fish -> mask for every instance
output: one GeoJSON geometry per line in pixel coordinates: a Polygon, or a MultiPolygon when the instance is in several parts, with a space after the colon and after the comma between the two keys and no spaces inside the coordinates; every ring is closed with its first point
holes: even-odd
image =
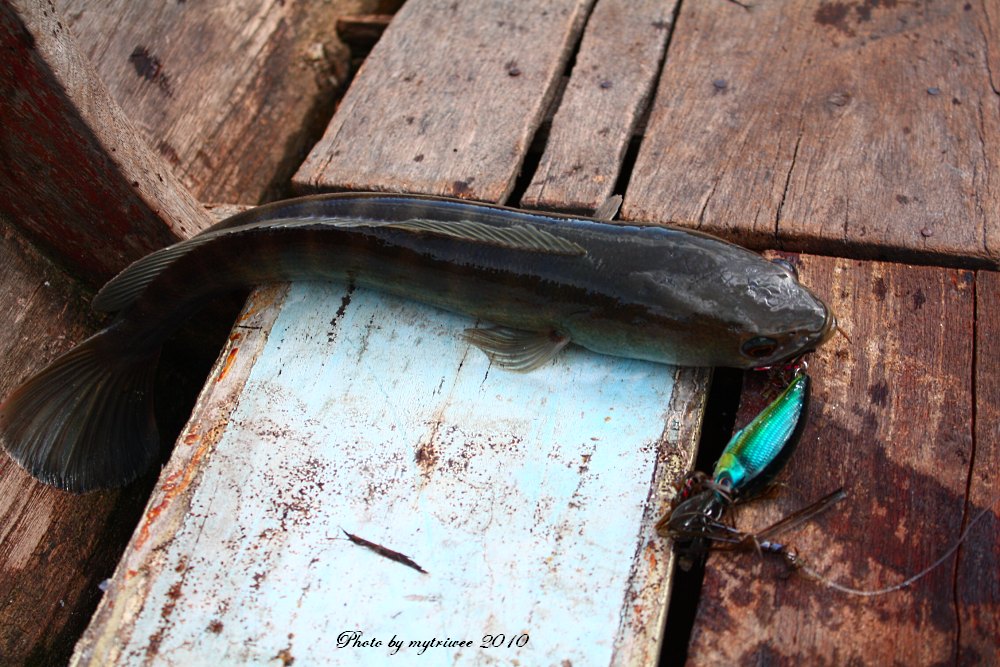
{"type": "Polygon", "coordinates": [[[187,318],[222,293],[267,283],[304,280],[333,281],[381,290],[496,325],[465,330],[464,339],[484,351],[495,366],[524,373],[545,364],[570,342],[599,353],[678,365],[748,368],[770,365],[816,348],[836,330],[836,318],[823,301],[799,282],[792,268],[710,235],[685,229],[611,222],[612,210],[601,219],[524,210],[438,197],[373,193],[341,193],[308,196],[269,203],[236,215],[191,238],[146,255],[109,281],[93,298],[93,309],[115,316],[106,327],[55,360],[0,403],[0,439],[6,452],[33,476],[50,485],[76,492],[126,485],[151,465],[159,447],[153,408],[153,374],[163,341],[187,318]]]}

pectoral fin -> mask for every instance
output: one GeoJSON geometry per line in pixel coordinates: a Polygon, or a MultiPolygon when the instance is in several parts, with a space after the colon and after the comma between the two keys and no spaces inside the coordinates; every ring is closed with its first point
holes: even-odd
{"type": "Polygon", "coordinates": [[[483,351],[489,358],[491,362],[507,370],[522,372],[532,371],[549,361],[570,342],[569,337],[553,331],[534,332],[502,327],[496,327],[488,329],[466,329],[463,334],[463,338],[483,351]]]}

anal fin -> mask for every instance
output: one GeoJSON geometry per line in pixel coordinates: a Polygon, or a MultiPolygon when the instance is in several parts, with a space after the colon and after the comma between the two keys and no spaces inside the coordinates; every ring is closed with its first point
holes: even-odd
{"type": "Polygon", "coordinates": [[[489,358],[491,362],[506,370],[521,372],[529,372],[543,365],[556,356],[570,341],[569,337],[554,331],[535,332],[503,327],[495,327],[487,329],[466,329],[463,334],[463,338],[483,351],[489,358]]]}

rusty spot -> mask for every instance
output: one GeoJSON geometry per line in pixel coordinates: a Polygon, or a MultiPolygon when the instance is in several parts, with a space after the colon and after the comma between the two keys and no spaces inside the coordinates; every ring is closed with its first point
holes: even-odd
{"type": "Polygon", "coordinates": [[[152,526],[162,513],[178,495],[182,493],[189,487],[200,467],[200,462],[203,456],[221,435],[225,427],[224,423],[215,426],[206,438],[202,438],[202,442],[185,467],[167,476],[161,484],[163,496],[159,503],[149,508],[145,515],[143,523],[135,540],[135,550],[141,549],[149,537],[152,526]]]}
{"type": "Polygon", "coordinates": [[[432,473],[439,460],[439,456],[434,446],[433,440],[422,443],[417,447],[414,458],[423,475],[428,476],[432,473]]]}
{"type": "Polygon", "coordinates": [[[278,300],[278,292],[275,290],[258,290],[253,293],[252,299],[238,319],[238,322],[243,322],[260,312],[268,308],[278,300]]]}
{"type": "Polygon", "coordinates": [[[452,184],[452,194],[458,198],[471,193],[471,183],[475,180],[471,178],[467,180],[455,180],[452,184]]]}
{"type": "Polygon", "coordinates": [[[224,626],[222,622],[217,619],[214,619],[208,624],[207,629],[210,632],[217,634],[221,633],[224,626]]]}
{"type": "Polygon", "coordinates": [[[161,627],[155,634],[150,637],[150,641],[145,650],[146,656],[151,658],[158,654],[159,647],[162,642],[165,629],[161,627]]]}
{"type": "Polygon", "coordinates": [[[216,383],[220,382],[228,373],[238,354],[239,347],[233,347],[228,354],[221,370],[215,380],[216,383]]]}
{"type": "Polygon", "coordinates": [[[274,659],[280,660],[283,665],[287,666],[293,664],[295,660],[291,653],[289,648],[284,648],[278,652],[274,659]]]}
{"type": "MultiPolygon", "coordinates": [[[[168,589],[167,596],[170,600],[175,601],[181,597],[181,590],[182,582],[177,582],[168,589]]],[[[164,617],[168,616],[173,612],[174,604],[169,602],[163,607],[164,617]]]]}
{"type": "Polygon", "coordinates": [[[913,306],[913,310],[920,310],[927,300],[926,297],[920,288],[916,288],[918,289],[912,294],[913,306]]]}

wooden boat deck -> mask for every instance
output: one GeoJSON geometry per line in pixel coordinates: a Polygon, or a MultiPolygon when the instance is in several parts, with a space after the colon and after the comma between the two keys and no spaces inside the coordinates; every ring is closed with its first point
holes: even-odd
{"type": "MultiPolygon", "coordinates": [[[[995,498],[1000,461],[1000,9],[990,2],[409,1],[391,19],[372,18],[397,9],[378,3],[228,3],[226,12],[194,4],[119,3],[100,12],[86,3],[13,1],[0,8],[0,116],[8,142],[0,165],[1,297],[10,335],[1,343],[0,392],[3,393],[97,325],[86,311],[86,294],[130,260],[172,238],[185,237],[211,223],[199,201],[253,204],[279,194],[346,189],[432,193],[556,210],[590,211],[613,192],[625,196],[620,218],[710,231],[759,250],[780,252],[796,264],[802,281],[828,299],[851,340],[836,338],[809,360],[815,393],[809,427],[784,477],[791,490],[739,510],[740,526],[759,526],[842,485],[850,497],[789,539],[822,573],[863,589],[894,584],[936,559],[995,498]],[[337,14],[369,13],[340,21],[343,36],[389,22],[329,118],[351,56],[333,34],[337,14]]],[[[231,458],[240,447],[238,426],[279,448],[297,440],[266,434],[253,415],[300,425],[273,400],[256,409],[269,363],[301,381],[314,362],[277,356],[266,347],[285,342],[291,350],[310,339],[310,316],[321,325],[313,353],[335,345],[332,323],[343,294],[300,286],[256,291],[211,376],[192,419],[154,490],[152,477],[124,491],[75,497],[39,485],[8,460],[0,461],[0,655],[10,662],[65,662],[78,638],[77,661],[121,651],[121,662],[190,660],[192,646],[219,648],[255,631],[268,660],[309,665],[337,658],[262,624],[256,597],[196,598],[192,588],[174,587],[179,575],[197,570],[216,572],[194,588],[207,597],[211,576],[276,560],[292,530],[232,543],[215,565],[190,568],[192,516],[267,527],[268,510],[310,519],[307,534],[337,536],[337,505],[306,491],[290,469],[277,469],[269,491],[247,482],[233,497],[220,492],[220,474],[253,474],[231,458]],[[180,609],[226,600],[233,612],[199,639],[187,636],[180,609]],[[97,616],[98,587],[125,553],[97,616]]],[[[755,555],[715,554],[700,574],[675,579],[660,664],[988,663],[997,655],[1000,634],[1000,528],[995,507],[956,554],[912,588],[875,598],[849,597],[755,555]]],[[[701,370],[650,376],[614,406],[670,405],[652,417],[635,414],[610,423],[635,428],[635,443],[654,442],[627,477],[596,473],[606,449],[590,451],[592,492],[574,517],[586,532],[601,526],[598,497],[642,479],[636,514],[611,510],[604,543],[596,534],[553,560],[556,571],[579,567],[588,573],[572,592],[530,569],[510,573],[524,587],[516,599],[571,600],[578,627],[538,611],[518,632],[554,636],[552,653],[454,651],[447,659],[554,664],[654,664],[663,606],[671,586],[668,544],[649,541],[649,523],[669,500],[668,467],[693,460],[700,428],[703,466],[734,419],[738,424],[760,409],[764,390],[758,378],[717,370],[714,398],[702,415],[707,375],[701,370]],[[599,602],[592,567],[565,560],[576,553],[585,561],[613,544],[615,602],[599,602]],[[633,574],[639,562],[655,565],[637,590],[633,574]],[[613,608],[614,626],[592,620],[613,608]]],[[[541,398],[590,404],[609,381],[580,382],[573,372],[595,373],[604,361],[582,353],[549,369],[556,389],[544,389],[527,415],[538,425],[558,412],[538,409],[541,398]]],[[[426,485],[427,498],[441,490],[416,464],[345,475],[331,461],[320,481],[329,488],[362,480],[426,485]]],[[[390,509],[342,529],[416,557],[390,509]]],[[[372,565],[386,589],[406,596],[454,595],[396,563],[372,565]]],[[[388,307],[398,340],[411,340],[426,313],[408,305],[359,297],[346,315],[363,319],[363,308],[388,307]]],[[[414,376],[460,385],[443,328],[423,332],[426,346],[401,357],[416,363],[431,357],[455,371],[414,376]]],[[[483,417],[457,404],[424,403],[401,424],[468,424],[483,417]]],[[[504,608],[503,593],[476,591],[476,605],[450,611],[472,619],[504,608]]],[[[342,539],[327,543],[322,559],[376,557],[342,539]]],[[[372,331],[380,345],[334,352],[349,361],[391,346],[391,330],[372,331]]],[[[538,500],[490,504],[510,518],[539,511],[538,500]]],[[[441,462],[461,456],[445,440],[406,435],[414,443],[437,443],[441,462]]],[[[334,574],[295,580],[320,592],[334,574]]],[[[428,555],[445,567],[464,551],[428,555]]],[[[359,395],[356,387],[330,388],[330,397],[359,395]]],[[[569,481],[552,476],[553,503],[569,481]]],[[[601,437],[602,423],[587,424],[587,437],[601,437]]],[[[425,638],[463,630],[437,626],[425,638]]],[[[516,382],[490,375],[503,392],[516,382]]]]}

